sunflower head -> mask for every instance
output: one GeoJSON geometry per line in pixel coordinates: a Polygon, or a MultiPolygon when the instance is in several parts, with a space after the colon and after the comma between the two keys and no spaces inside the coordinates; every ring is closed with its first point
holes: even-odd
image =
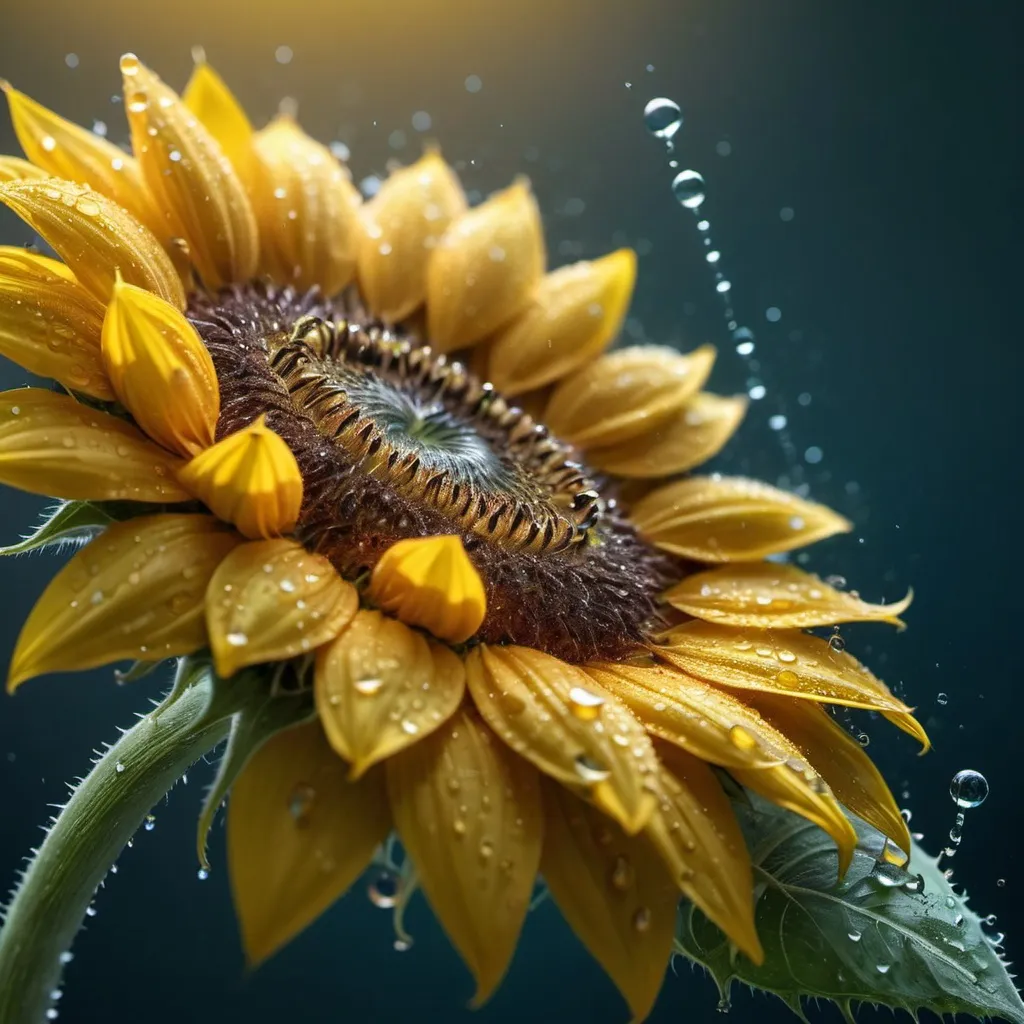
{"type": "Polygon", "coordinates": [[[0,394],[0,480],[32,492],[103,505],[115,520],[59,572],[27,619],[9,667],[9,689],[40,673],[207,652],[222,678],[248,668],[276,681],[285,666],[316,703],[316,720],[279,732],[254,753],[231,791],[227,850],[245,950],[251,962],[265,959],[348,889],[389,834],[398,833],[428,899],[486,998],[505,973],[539,873],[576,932],[617,983],[638,1018],[652,1007],[671,950],[678,897],[694,901],[749,958],[759,960],[749,856],[721,784],[725,775],[817,824],[835,840],[842,872],[857,838],[843,808],[859,814],[909,851],[909,834],[888,788],[860,746],[822,710],[825,703],[875,710],[927,744],[911,710],[853,658],[807,630],[849,621],[898,621],[908,603],[872,605],[785,562],[786,551],[851,528],[844,518],[802,498],[750,480],[690,473],[723,447],[743,416],[744,400],[703,391],[715,358],[708,345],[686,355],[661,345],[613,348],[632,294],[637,261],[630,250],[548,271],[539,208],[525,179],[472,208],[438,149],[394,172],[365,204],[344,165],[286,116],[257,131],[217,74],[201,63],[181,98],[131,54],[122,60],[130,154],[6,87],[14,128],[28,159],[0,158],[0,199],[44,238],[61,260],[24,249],[0,248],[0,352],[57,384],[0,394]]]}

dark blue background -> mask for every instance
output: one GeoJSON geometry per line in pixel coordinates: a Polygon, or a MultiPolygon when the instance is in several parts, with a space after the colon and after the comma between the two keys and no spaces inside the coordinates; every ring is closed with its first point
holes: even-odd
{"type": "MultiPolygon", "coordinates": [[[[189,42],[202,41],[257,115],[269,115],[279,93],[298,94],[304,119],[320,136],[350,141],[357,177],[418,153],[408,116],[427,109],[450,158],[478,161],[464,172],[469,186],[489,191],[520,170],[530,174],[546,211],[553,264],[629,242],[644,251],[634,314],[647,336],[689,347],[710,339],[723,347],[714,382],[719,391],[744,387],[744,371],[728,346],[691,218],[673,205],[664,155],[642,128],[641,109],[655,94],[674,96],[687,114],[679,158],[709,179],[708,214],[742,318],[757,332],[769,395],[757,404],[721,466],[775,477],[788,468],[766,419],[785,406],[799,452],[817,444],[825,459],[807,470],[815,496],[857,519],[858,533],[821,547],[811,567],[844,574],[868,598],[897,598],[910,583],[917,593],[907,633],[849,629],[850,648],[919,708],[937,749],[919,761],[910,741],[882,723],[859,718],[875,755],[934,851],[953,819],[948,780],[964,766],[986,773],[992,796],[968,818],[955,876],[972,890],[974,908],[997,912],[1012,960],[1024,940],[1024,880],[1015,868],[1021,826],[1020,431],[1024,369],[1018,320],[1021,152],[1018,4],[721,1],[576,2],[495,9],[483,4],[432,5],[415,25],[409,10],[389,28],[387,6],[290,4],[241,19],[192,3],[150,13],[137,4],[52,5],[5,15],[0,74],[85,122],[102,117],[119,137],[116,55],[131,46],[179,85],[187,74],[189,42]],[[390,152],[387,134],[401,126],[411,139],[404,151],[390,152]],[[582,217],[559,213],[568,197],[586,201],[582,217]],[[466,74],[480,74],[485,88],[470,96],[462,85],[466,74]],[[293,63],[275,64],[274,45],[293,45],[293,63]],[[783,310],[778,324],[765,321],[768,306],[783,310]]],[[[191,832],[209,767],[197,767],[122,859],[76,947],[61,1008],[65,1021],[375,1021],[468,1019],[469,978],[419,901],[409,916],[417,945],[405,955],[392,952],[389,920],[357,891],[252,978],[244,974],[229,903],[221,828],[214,830],[214,873],[205,884],[196,880],[191,832]]],[[[0,703],[0,878],[11,879],[68,779],[85,772],[91,752],[160,690],[153,681],[118,690],[104,671],[38,680],[0,703]]],[[[508,980],[477,1021],[625,1021],[628,1015],[610,986],[548,905],[531,916],[508,980]]],[[[60,561],[44,555],[3,563],[0,650],[10,652],[21,620],[60,561]]],[[[654,1021],[713,1020],[714,986],[683,966],[667,979],[654,1021]]],[[[0,504],[0,537],[13,540],[35,517],[42,500],[5,491],[0,504]]],[[[790,1019],[782,1005],[737,997],[735,1019],[790,1019]]],[[[24,244],[31,233],[3,214],[0,239],[24,244]]],[[[5,363],[0,378],[10,387],[25,376],[5,363]]],[[[0,151],[14,151],[7,123],[0,127],[0,151]]]]}

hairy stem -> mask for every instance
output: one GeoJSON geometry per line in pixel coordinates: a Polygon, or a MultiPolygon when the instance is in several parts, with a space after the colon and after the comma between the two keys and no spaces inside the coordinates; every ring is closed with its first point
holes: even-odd
{"type": "Polygon", "coordinates": [[[192,763],[218,745],[228,733],[229,717],[209,713],[210,691],[205,679],[185,689],[175,691],[169,700],[134,725],[102,756],[65,805],[29,865],[7,910],[0,936],[0,1024],[38,1024],[45,1020],[62,973],[62,955],[72,942],[99,884],[152,807],[166,794],[192,763]]]}

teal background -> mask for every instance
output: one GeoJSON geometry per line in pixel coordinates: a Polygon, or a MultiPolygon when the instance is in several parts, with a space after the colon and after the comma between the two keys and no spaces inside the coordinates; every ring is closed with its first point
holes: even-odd
{"type": "MultiPolygon", "coordinates": [[[[955,878],[971,890],[975,909],[997,913],[1011,960],[1020,956],[1024,918],[1019,858],[1022,688],[1020,606],[1021,391],[1024,375],[1017,301],[1021,276],[1020,7],[1013,3],[702,0],[415,4],[202,4],[54,3],[31,8],[3,0],[0,75],[87,125],[100,117],[122,138],[116,57],[130,47],[179,87],[189,73],[189,44],[200,41],[260,122],[284,93],[299,97],[301,119],[315,135],[351,144],[356,178],[419,154],[411,113],[426,109],[449,159],[466,162],[466,186],[487,193],[521,172],[530,174],[546,215],[552,265],[630,243],[642,251],[632,330],[687,349],[709,339],[722,350],[713,383],[719,391],[745,388],[745,369],[730,349],[692,218],[672,202],[665,154],[643,129],[642,106],[654,95],[672,96],[685,110],[678,157],[708,178],[707,214],[742,321],[755,330],[768,396],[753,408],[718,468],[775,478],[790,468],[766,419],[784,408],[798,452],[819,445],[825,458],[805,468],[814,496],[856,519],[858,532],[814,549],[813,570],[841,573],[869,599],[898,598],[912,584],[917,595],[904,635],[879,627],[843,630],[849,647],[919,709],[936,751],[919,760],[909,739],[867,716],[852,718],[933,852],[953,821],[947,782],[961,767],[981,770],[992,784],[988,802],[968,816],[955,878]],[[396,152],[387,139],[399,127],[409,142],[396,152]],[[274,61],[278,45],[293,47],[291,64],[274,61]],[[581,216],[565,213],[567,199],[584,200],[581,216]],[[484,82],[478,94],[464,88],[471,73],[484,82]]],[[[100,893],[67,972],[60,1019],[71,1021],[467,1021],[471,981],[419,900],[408,918],[417,943],[404,955],[392,951],[390,921],[357,890],[254,976],[244,973],[230,908],[220,826],[213,831],[214,874],[197,882],[192,847],[194,819],[212,768],[201,764],[156,812],[156,829],[140,835],[100,893]]],[[[0,703],[0,879],[11,879],[69,779],[86,772],[91,752],[161,691],[154,680],[118,689],[107,671],[37,680],[0,703]]],[[[548,903],[530,917],[508,980],[476,1021],[626,1021],[626,1008],[548,903]]],[[[9,653],[24,615],[62,560],[46,554],[0,565],[0,652],[9,653]]],[[[714,986],[682,964],[667,979],[653,1021],[716,1020],[714,986]]],[[[35,520],[45,501],[6,490],[0,498],[0,540],[13,540],[35,520]]],[[[736,1020],[789,1020],[781,1005],[737,994],[732,1013],[736,1020]]],[[[32,233],[2,212],[0,241],[29,244],[32,233]]],[[[0,384],[15,387],[26,375],[3,363],[0,384]]],[[[4,118],[0,151],[17,152],[4,118]]],[[[839,1019],[831,1010],[811,1010],[813,1020],[839,1019]]]]}

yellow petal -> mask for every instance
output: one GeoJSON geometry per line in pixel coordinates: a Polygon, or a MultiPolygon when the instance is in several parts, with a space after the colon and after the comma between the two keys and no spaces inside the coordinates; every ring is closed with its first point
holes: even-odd
{"type": "Polygon", "coordinates": [[[11,181],[0,185],[0,200],[39,233],[66,262],[79,282],[102,303],[108,303],[118,272],[125,282],[153,293],[179,309],[185,308],[185,295],[181,280],[172,262],[152,232],[118,204],[84,185],[53,178],[38,180],[11,181]]]}
{"type": "Polygon", "coordinates": [[[644,835],[628,836],[614,823],[558,785],[545,781],[543,787],[545,818],[541,872],[551,894],[568,924],[620,990],[637,1022],[644,1020],[652,1009],[663,982],[674,939],[678,893],[664,864],[644,835]]]}
{"type": "Polygon", "coordinates": [[[266,416],[262,415],[248,426],[234,432],[193,458],[180,472],[179,480],[220,518],[233,523],[243,535],[251,539],[268,538],[291,532],[298,519],[303,493],[302,476],[294,456],[283,439],[266,426],[266,416]]]}
{"type": "Polygon", "coordinates": [[[323,726],[335,751],[352,764],[352,778],[360,776],[368,767],[426,736],[445,723],[457,709],[465,692],[465,672],[460,658],[444,646],[377,611],[360,611],[340,637],[318,650],[315,677],[316,702],[323,726]]]}
{"type": "Polygon", "coordinates": [[[283,660],[315,649],[334,638],[356,614],[359,599],[354,587],[342,579],[324,557],[308,552],[296,542],[280,539],[245,543],[238,547],[221,564],[210,581],[206,603],[206,617],[215,665],[220,676],[229,677],[242,667],[262,662],[283,660]]]}
{"type": "Polygon", "coordinates": [[[69,389],[108,401],[115,398],[100,357],[100,336],[104,311],[100,303],[80,285],[66,266],[54,260],[14,247],[0,247],[0,353],[16,362],[30,372],[55,379],[69,389]]]}
{"type": "Polygon", "coordinates": [[[396,542],[381,557],[374,569],[369,590],[372,600],[404,622],[427,629],[440,639],[453,643],[462,643],[476,632],[486,615],[486,600],[482,581],[458,537],[448,535],[410,539],[396,542]]]}
{"type": "Polygon", "coordinates": [[[636,255],[631,249],[620,249],[598,260],[581,262],[550,272],[534,288],[528,305],[514,320],[499,331],[489,348],[488,379],[505,394],[511,396],[550,384],[599,356],[619,332],[631,299],[636,275],[636,255]]]}
{"type": "Polygon", "coordinates": [[[27,618],[18,640],[8,675],[9,692],[31,677],[50,672],[86,669],[124,659],[159,660],[196,651],[207,643],[203,618],[204,594],[214,570],[240,539],[212,517],[203,515],[163,514],[116,523],[74,556],[51,582],[27,618]]]}
{"type": "Polygon", "coordinates": [[[371,772],[356,783],[346,780],[346,766],[330,748],[317,721],[277,733],[254,754],[231,789],[227,821],[227,853],[232,892],[247,961],[254,966],[272,955],[325,911],[360,877],[391,828],[383,771],[371,772]]]}
{"type": "Polygon", "coordinates": [[[156,212],[148,200],[139,167],[135,159],[112,143],[90,131],[63,118],[5,83],[5,91],[15,132],[29,160],[50,175],[87,185],[119,205],[152,230],[159,224],[156,212]]]}
{"type": "Polygon", "coordinates": [[[35,388],[24,388],[0,393],[0,482],[29,492],[71,499],[169,503],[189,500],[189,494],[178,485],[175,476],[181,461],[151,443],[131,423],[80,403],[66,395],[35,388]]]}
{"type": "Polygon", "coordinates": [[[657,430],[691,399],[707,380],[715,359],[715,350],[709,344],[685,355],[663,346],[632,346],[606,355],[560,383],[550,398],[544,421],[559,438],[582,448],[598,447],[630,440],[657,430]]]}
{"type": "Polygon", "coordinates": [[[750,702],[768,722],[794,742],[807,760],[827,783],[842,804],[890,838],[909,855],[910,851],[910,836],[906,823],[892,794],[883,777],[861,745],[822,708],[814,703],[766,694],[750,694],[750,702]]]}
{"type": "Polygon", "coordinates": [[[24,180],[41,180],[50,176],[46,171],[25,160],[11,156],[0,156],[0,182],[24,180]]]}
{"type": "Polygon", "coordinates": [[[664,600],[673,607],[695,617],[728,625],[768,628],[804,628],[856,621],[878,621],[904,626],[898,616],[911,604],[912,592],[899,602],[889,605],[875,605],[867,603],[850,593],[840,591],[794,566],[769,562],[737,563],[688,576],[664,595],[664,600]]]}
{"type": "Polygon", "coordinates": [[[508,968],[530,903],[541,852],[542,816],[538,776],[526,763],[506,750],[467,707],[463,709],[444,727],[387,761],[388,790],[397,833],[415,865],[419,882],[449,938],[473,974],[477,987],[472,1005],[479,1006],[489,998],[508,968]]]}
{"type": "Polygon", "coordinates": [[[219,394],[216,374],[210,354],[193,326],[177,309],[157,296],[117,280],[102,328],[102,357],[114,391],[148,435],[166,447],[183,455],[194,455],[212,444],[219,411],[219,394]]]}
{"type": "Polygon", "coordinates": [[[655,649],[658,655],[690,674],[727,687],[779,694],[821,702],[877,710],[904,731],[918,739],[926,750],[929,744],[923,729],[912,716],[910,708],[891,693],[889,689],[849,654],[833,649],[826,640],[797,630],[767,631],[723,626],[695,620],[673,629],[663,645],[655,649]]]}
{"type": "Polygon", "coordinates": [[[648,780],[657,769],[653,748],[641,724],[615,696],[601,687],[581,669],[528,647],[481,646],[472,651],[466,661],[468,688],[486,721],[512,749],[545,773],[589,799],[632,834],[642,829],[656,805],[648,780]]]}
{"type": "Polygon", "coordinates": [[[245,111],[217,72],[203,60],[199,60],[182,95],[182,101],[214,138],[244,183],[251,182],[253,167],[253,130],[245,111]]]}
{"type": "Polygon", "coordinates": [[[260,164],[258,181],[253,200],[261,238],[260,269],[282,284],[290,284],[304,290],[317,285],[327,297],[336,294],[353,279],[363,228],[359,214],[361,198],[348,173],[328,149],[305,134],[289,117],[281,116],[255,135],[255,145],[260,164]]]}
{"type": "Polygon", "coordinates": [[[713,476],[691,478],[662,487],[638,501],[629,515],[645,538],[662,549],[686,558],[709,562],[754,560],[793,549],[853,529],[850,522],[827,508],[754,480],[713,476]]]}
{"type": "Polygon", "coordinates": [[[427,338],[433,350],[444,353],[478,342],[526,308],[530,295],[544,272],[545,250],[539,211],[528,184],[523,179],[457,218],[443,235],[431,257],[427,269],[427,338]]]}
{"type": "Polygon", "coordinates": [[[135,153],[154,206],[163,214],[168,234],[186,239],[192,261],[206,286],[210,288],[247,280],[255,274],[259,243],[255,218],[242,183],[217,141],[170,88],[130,53],[121,59],[126,109],[135,153]]]}
{"type": "Polygon", "coordinates": [[[658,810],[647,827],[646,834],[661,855],[684,894],[694,903],[755,963],[763,962],[764,954],[755,928],[752,867],[746,844],[729,802],[713,772],[705,763],[675,747],[662,744],[658,751],[662,766],[659,778],[661,793],[658,810]]]}
{"type": "Polygon", "coordinates": [[[358,269],[360,291],[375,315],[390,323],[403,320],[425,302],[427,290],[427,267],[430,255],[453,220],[466,211],[466,200],[457,178],[436,149],[429,149],[416,164],[392,172],[377,194],[362,210],[366,229],[359,242],[358,269]]]}
{"type": "Polygon", "coordinates": [[[663,477],[688,470],[710,459],[720,451],[739,426],[747,407],[747,401],[743,396],[724,397],[702,392],[690,399],[688,403],[653,433],[619,443],[588,450],[587,456],[588,464],[602,471],[629,478],[663,477]]]}

